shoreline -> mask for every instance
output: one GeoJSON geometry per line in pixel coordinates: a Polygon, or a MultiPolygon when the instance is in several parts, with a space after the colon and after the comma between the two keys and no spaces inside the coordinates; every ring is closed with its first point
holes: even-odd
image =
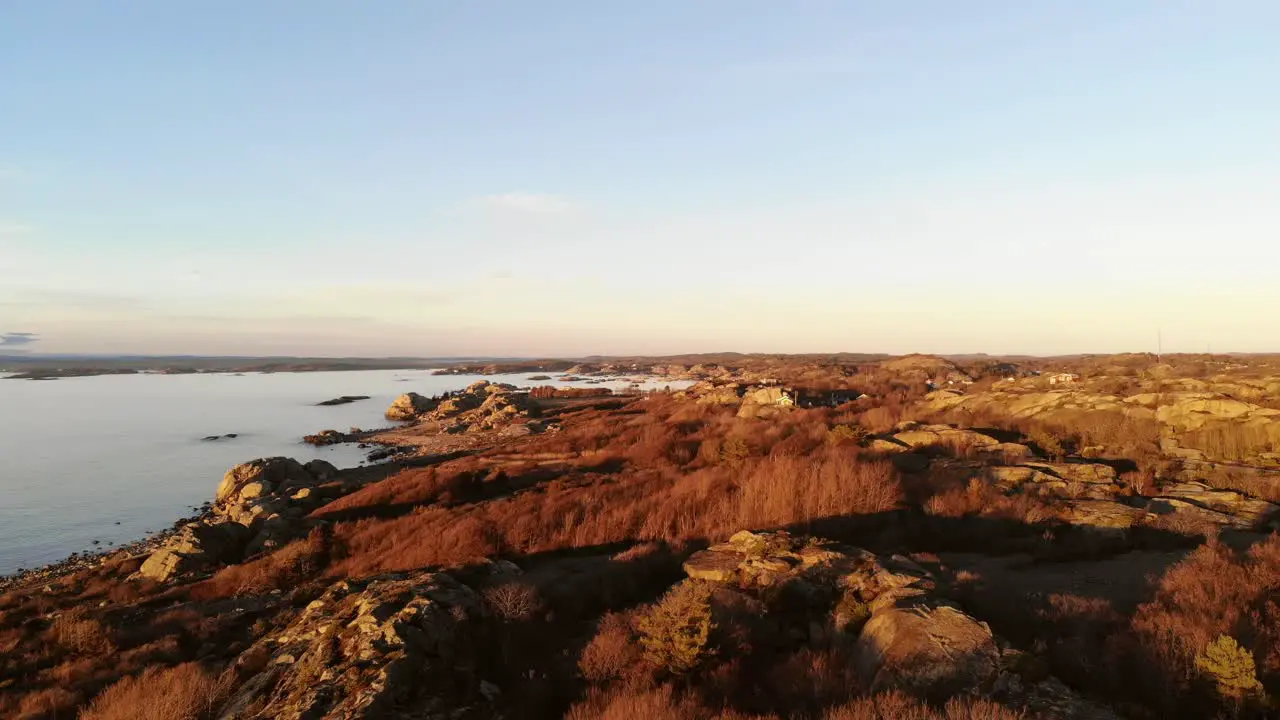
{"type": "Polygon", "coordinates": [[[212,501],[206,501],[196,513],[179,518],[166,528],[130,542],[98,551],[76,551],[61,559],[34,568],[22,568],[9,574],[0,574],[0,592],[6,592],[21,586],[54,580],[72,573],[98,566],[112,559],[126,559],[152,553],[175,535],[185,526],[212,518],[212,501]]]}
{"type": "MultiPolygon", "coordinates": [[[[442,455],[471,450],[494,440],[503,434],[453,435],[446,433],[430,433],[426,435],[404,432],[418,423],[390,423],[386,426],[350,432],[327,429],[299,436],[296,443],[316,446],[352,445],[364,451],[365,461],[340,471],[359,470],[430,455],[442,455]]],[[[113,559],[124,559],[151,554],[187,525],[212,518],[213,500],[205,500],[197,512],[179,517],[163,529],[133,540],[98,550],[77,550],[59,559],[33,567],[23,567],[9,573],[0,573],[0,593],[19,587],[51,581],[69,574],[94,567],[113,559]]],[[[586,385],[608,382],[636,381],[636,377],[623,378],[612,376],[605,378],[573,378],[586,385]]],[[[174,374],[155,371],[141,371],[132,373],[108,372],[97,375],[142,374],[157,375],[174,374]]],[[[225,374],[231,371],[199,371],[179,374],[225,374]]],[[[648,375],[643,380],[671,379],[648,375]]],[[[211,480],[211,488],[216,488],[217,478],[211,480]]],[[[250,462],[256,458],[246,458],[240,462],[250,462]]],[[[348,368],[356,371],[370,368],[348,368]]],[[[312,372],[302,370],[284,372],[312,372]]],[[[313,372],[332,371],[319,369],[313,372]]]]}

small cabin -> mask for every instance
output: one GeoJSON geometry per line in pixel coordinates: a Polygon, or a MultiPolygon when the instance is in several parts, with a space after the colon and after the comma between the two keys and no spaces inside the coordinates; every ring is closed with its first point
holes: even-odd
{"type": "Polygon", "coordinates": [[[1080,376],[1074,373],[1063,372],[1051,375],[1047,378],[1050,385],[1069,384],[1077,382],[1080,376]]]}

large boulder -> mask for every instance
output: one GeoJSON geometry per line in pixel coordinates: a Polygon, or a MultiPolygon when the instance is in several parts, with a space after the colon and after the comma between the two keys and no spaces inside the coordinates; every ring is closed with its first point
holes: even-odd
{"type": "Polygon", "coordinates": [[[317,487],[336,475],[336,469],[328,462],[318,461],[304,466],[291,458],[269,458],[240,465],[230,471],[222,484],[236,489],[214,503],[214,516],[243,525],[251,530],[251,537],[245,549],[246,555],[281,546],[297,535],[306,515],[324,501],[317,487]]]}
{"type": "Polygon", "coordinates": [[[236,668],[245,681],[217,715],[220,720],[342,718],[350,720],[396,717],[448,718],[471,712],[467,717],[495,717],[483,694],[492,687],[481,683],[475,673],[472,620],[482,615],[482,603],[477,593],[443,573],[383,575],[362,581],[340,581],[307,606],[289,626],[265,637],[241,655],[236,668]]]}
{"type": "Polygon", "coordinates": [[[324,501],[316,486],[336,476],[337,469],[325,461],[314,461],[304,466],[292,458],[272,457],[237,465],[227,472],[217,490],[210,516],[186,525],[148,558],[140,570],[143,575],[161,581],[169,580],[183,574],[241,560],[245,556],[282,545],[299,534],[305,515],[324,501]]]}
{"type": "Polygon", "coordinates": [[[385,414],[386,419],[393,421],[411,421],[437,408],[437,402],[414,392],[409,392],[398,397],[387,410],[385,414]]]}
{"type": "Polygon", "coordinates": [[[864,685],[873,692],[896,688],[917,695],[942,699],[963,692],[981,691],[990,687],[1000,672],[999,653],[994,636],[986,623],[979,622],[954,605],[938,599],[917,595],[902,597],[895,592],[872,601],[872,614],[863,627],[855,645],[855,666],[864,685]]]}
{"type": "Polygon", "coordinates": [[[274,492],[307,486],[315,480],[302,464],[292,458],[273,457],[255,460],[235,466],[226,473],[215,495],[215,507],[227,508],[274,492]]]}
{"type": "Polygon", "coordinates": [[[248,537],[248,529],[236,523],[228,522],[205,523],[195,522],[184,526],[159,549],[145,560],[139,571],[144,576],[160,582],[165,582],[179,575],[206,569],[220,564],[239,560],[248,537]]]}

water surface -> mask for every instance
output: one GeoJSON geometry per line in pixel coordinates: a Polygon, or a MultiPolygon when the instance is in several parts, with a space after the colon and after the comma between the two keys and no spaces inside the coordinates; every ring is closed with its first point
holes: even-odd
{"type": "MultiPolygon", "coordinates": [[[[395,397],[411,390],[428,396],[461,388],[481,378],[474,376],[435,376],[425,370],[302,373],[162,375],[146,374],[33,381],[0,379],[0,574],[57,561],[76,551],[100,549],[143,537],[147,531],[159,531],[211,498],[227,468],[257,457],[285,455],[305,462],[319,457],[343,468],[361,463],[366,452],[347,445],[317,448],[301,443],[301,436],[325,429],[374,428],[388,426],[382,414],[395,397]],[[316,403],[343,395],[368,395],[372,398],[347,405],[320,407],[316,403]],[[235,439],[204,442],[203,437],[236,433],[235,439]]],[[[528,381],[528,374],[483,378],[520,385],[561,383],[528,381]]]]}

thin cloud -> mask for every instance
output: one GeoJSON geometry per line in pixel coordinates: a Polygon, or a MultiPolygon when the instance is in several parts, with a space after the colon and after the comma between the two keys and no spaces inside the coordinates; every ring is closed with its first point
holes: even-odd
{"type": "Polygon", "coordinates": [[[10,332],[6,333],[0,333],[0,346],[7,347],[14,347],[34,343],[39,340],[39,336],[35,333],[19,332],[10,332]]]}
{"type": "Polygon", "coordinates": [[[557,195],[522,192],[511,192],[486,196],[480,199],[479,204],[483,207],[499,210],[538,214],[562,214],[574,210],[576,206],[572,201],[562,196],[557,195]]]}

